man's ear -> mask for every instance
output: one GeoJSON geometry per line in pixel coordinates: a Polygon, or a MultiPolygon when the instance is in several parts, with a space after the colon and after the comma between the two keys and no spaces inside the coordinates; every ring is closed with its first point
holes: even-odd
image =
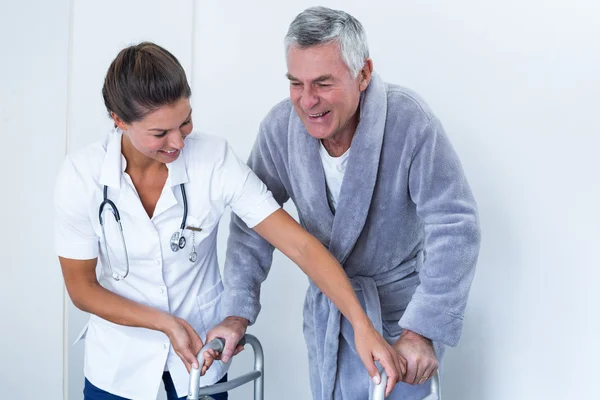
{"type": "Polygon", "coordinates": [[[373,63],[371,59],[367,58],[365,62],[363,67],[359,73],[359,89],[361,92],[365,90],[368,86],[370,82],[372,74],[373,68],[373,63]]]}

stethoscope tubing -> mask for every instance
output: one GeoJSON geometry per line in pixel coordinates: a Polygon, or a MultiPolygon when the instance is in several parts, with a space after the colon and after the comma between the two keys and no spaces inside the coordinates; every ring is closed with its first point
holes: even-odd
{"type": "MultiPolygon", "coordinates": [[[[104,249],[107,256],[108,266],[113,278],[118,281],[124,279],[129,273],[129,259],[126,245],[119,211],[115,203],[108,198],[108,189],[107,185],[104,185],[103,192],[103,200],[99,207],[99,219],[104,239],[104,249]],[[112,213],[119,227],[121,239],[125,255],[126,265],[126,271],[124,275],[120,275],[113,271],[109,256],[105,230],[102,215],[104,209],[106,205],[109,205],[112,213]]],[[[177,243],[175,246],[171,242],[171,247],[172,251],[176,252],[184,248],[186,243],[183,233],[187,221],[188,207],[185,185],[182,183],[180,186],[184,209],[183,217],[180,227],[180,231],[175,233],[174,236],[177,235],[177,243]]]]}

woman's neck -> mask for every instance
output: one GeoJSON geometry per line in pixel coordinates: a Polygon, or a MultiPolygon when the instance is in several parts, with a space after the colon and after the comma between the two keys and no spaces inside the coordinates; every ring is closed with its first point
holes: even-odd
{"type": "Polygon", "coordinates": [[[159,161],[150,158],[139,152],[132,144],[128,137],[124,133],[122,136],[121,151],[127,163],[125,171],[130,175],[134,174],[142,176],[153,175],[166,169],[166,165],[159,161]]]}

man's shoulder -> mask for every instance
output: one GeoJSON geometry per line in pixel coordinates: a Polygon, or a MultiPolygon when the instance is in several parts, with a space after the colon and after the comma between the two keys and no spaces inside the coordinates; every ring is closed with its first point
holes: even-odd
{"type": "Polygon", "coordinates": [[[393,112],[389,115],[394,115],[393,110],[402,110],[403,117],[409,115],[413,117],[427,122],[436,117],[428,104],[424,101],[422,97],[412,90],[397,84],[386,83],[386,89],[388,106],[388,110],[393,112]]]}
{"type": "Polygon", "coordinates": [[[271,127],[278,126],[276,127],[286,126],[289,122],[290,116],[292,112],[294,112],[293,106],[290,99],[286,98],[281,101],[271,108],[264,118],[262,122],[263,127],[271,127]]]}
{"type": "Polygon", "coordinates": [[[271,143],[276,143],[280,145],[284,144],[287,140],[290,123],[290,120],[295,113],[293,106],[289,98],[287,98],[274,105],[263,119],[260,126],[259,135],[259,140],[266,140],[271,143]]]}

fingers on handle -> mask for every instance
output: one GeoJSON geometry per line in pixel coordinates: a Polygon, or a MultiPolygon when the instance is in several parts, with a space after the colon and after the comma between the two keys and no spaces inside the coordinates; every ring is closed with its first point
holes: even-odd
{"type": "Polygon", "coordinates": [[[424,371],[423,376],[419,383],[421,384],[426,382],[427,380],[431,379],[436,372],[438,368],[438,364],[436,361],[432,361],[425,369],[425,373],[424,371]]]}
{"type": "Polygon", "coordinates": [[[392,356],[396,370],[398,375],[397,380],[398,381],[402,380],[403,377],[405,373],[405,368],[403,362],[403,361],[396,352],[392,350],[391,356],[392,356]]]}
{"type": "Polygon", "coordinates": [[[189,365],[195,369],[199,369],[199,366],[197,358],[189,348],[186,348],[183,354],[185,360],[189,365]]]}
{"type": "Polygon", "coordinates": [[[225,346],[222,353],[222,361],[224,362],[228,362],[231,357],[233,356],[237,345],[237,341],[231,339],[227,339],[226,342],[225,346]]]}
{"type": "Polygon", "coordinates": [[[369,375],[372,379],[375,384],[378,385],[381,381],[381,377],[372,357],[370,357],[365,360],[362,356],[361,359],[366,368],[369,375]]]}
{"type": "Polygon", "coordinates": [[[244,350],[244,346],[243,346],[239,344],[238,344],[234,352],[234,356],[240,353],[240,352],[244,350]]]}
{"type": "Polygon", "coordinates": [[[215,350],[211,349],[208,349],[204,354],[202,370],[201,371],[201,375],[203,376],[213,363],[215,358],[216,358],[216,354],[215,350]]]}
{"type": "Polygon", "coordinates": [[[184,364],[189,374],[189,372],[191,372],[192,365],[188,360],[186,356],[181,352],[177,351],[176,351],[175,352],[182,361],[184,364]]]}
{"type": "Polygon", "coordinates": [[[397,359],[393,354],[389,354],[387,358],[383,360],[380,360],[380,362],[384,368],[388,377],[385,394],[387,397],[392,392],[399,378],[398,365],[397,359]]]}
{"type": "Polygon", "coordinates": [[[403,380],[405,377],[407,373],[408,368],[406,359],[400,356],[398,356],[398,359],[400,367],[399,371],[401,375],[401,376],[399,379],[403,380]]]}
{"type": "Polygon", "coordinates": [[[416,364],[407,363],[407,370],[404,378],[404,382],[405,382],[412,385],[415,384],[418,377],[418,365],[416,364]]]}

